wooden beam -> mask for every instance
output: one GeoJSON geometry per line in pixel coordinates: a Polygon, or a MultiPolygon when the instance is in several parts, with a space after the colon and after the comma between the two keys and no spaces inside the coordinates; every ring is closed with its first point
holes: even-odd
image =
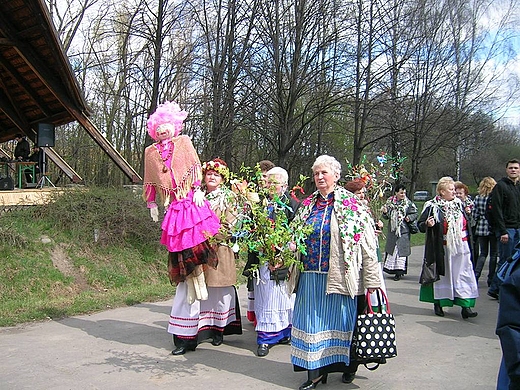
{"type": "Polygon", "coordinates": [[[55,164],[71,179],[73,183],[79,183],[83,181],[83,178],[79,176],[69,164],[51,147],[45,147],[45,153],[48,158],[55,164]]]}
{"type": "Polygon", "coordinates": [[[133,183],[138,183],[142,181],[142,178],[113,146],[101,133],[88,117],[87,117],[80,112],[71,108],[70,112],[88,133],[93,139],[123,172],[131,181],[133,183]]]}

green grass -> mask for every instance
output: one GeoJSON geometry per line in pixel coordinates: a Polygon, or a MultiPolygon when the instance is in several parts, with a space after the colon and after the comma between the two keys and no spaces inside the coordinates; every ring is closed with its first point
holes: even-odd
{"type": "Polygon", "coordinates": [[[171,298],[174,291],[167,278],[167,255],[165,249],[159,245],[160,227],[151,221],[143,201],[129,191],[117,189],[95,189],[81,191],[71,190],[48,205],[7,212],[0,215],[0,239],[3,244],[0,253],[0,326],[10,326],[21,323],[88,313],[141,302],[171,298]],[[94,242],[94,229],[99,230],[99,239],[94,242]],[[42,242],[42,238],[50,239],[48,243],[42,242]]]}

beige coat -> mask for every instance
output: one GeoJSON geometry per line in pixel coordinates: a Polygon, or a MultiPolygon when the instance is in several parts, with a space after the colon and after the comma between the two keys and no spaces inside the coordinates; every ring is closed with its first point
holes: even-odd
{"type": "Polygon", "coordinates": [[[208,196],[212,209],[220,219],[224,228],[213,237],[219,242],[217,250],[218,264],[216,269],[207,266],[205,270],[206,285],[209,287],[225,287],[237,284],[237,272],[236,268],[235,255],[231,248],[226,245],[227,238],[226,227],[232,226],[235,222],[237,213],[235,205],[233,201],[235,195],[227,189],[219,189],[214,198],[208,196]]]}
{"type": "MultiPolygon", "coordinates": [[[[365,289],[372,288],[379,288],[381,284],[379,273],[379,269],[376,244],[377,240],[373,224],[367,224],[361,239],[356,247],[359,266],[357,273],[357,293],[354,295],[361,295],[365,294],[365,289]]],[[[349,295],[345,275],[345,262],[343,261],[344,253],[339,233],[337,220],[334,211],[331,218],[331,231],[330,254],[329,269],[327,277],[327,286],[326,290],[327,294],[336,293],[344,295],[349,295]]]]}

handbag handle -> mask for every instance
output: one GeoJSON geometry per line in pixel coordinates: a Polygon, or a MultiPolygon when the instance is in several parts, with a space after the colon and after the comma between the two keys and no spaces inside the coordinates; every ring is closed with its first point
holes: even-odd
{"type": "MultiPolygon", "coordinates": [[[[383,289],[380,288],[375,291],[376,295],[377,293],[378,305],[382,314],[383,310],[383,305],[380,298],[384,298],[384,302],[386,303],[386,313],[391,314],[391,311],[389,302],[387,297],[386,294],[383,289]]],[[[370,298],[370,294],[367,289],[366,297],[366,300],[368,308],[368,314],[374,314],[370,298]]]]}

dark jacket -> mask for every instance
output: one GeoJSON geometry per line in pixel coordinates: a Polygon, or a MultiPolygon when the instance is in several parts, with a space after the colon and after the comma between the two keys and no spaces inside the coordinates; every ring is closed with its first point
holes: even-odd
{"type": "Polygon", "coordinates": [[[38,173],[40,172],[40,171],[43,167],[43,151],[40,149],[37,150],[39,151],[34,152],[29,156],[28,161],[37,163],[36,167],[35,168],[38,173]]]}
{"type": "Polygon", "coordinates": [[[520,389],[520,266],[517,266],[510,276],[504,282],[500,288],[499,310],[496,333],[499,337],[502,348],[504,361],[510,381],[510,390],[516,390],[520,389]]]}
{"type": "MultiPolygon", "coordinates": [[[[436,218],[436,222],[438,220],[433,227],[426,227],[426,221],[429,216],[433,215],[433,209],[431,206],[427,206],[423,211],[418,221],[418,226],[420,231],[427,234],[426,235],[424,254],[425,263],[429,265],[435,263],[438,275],[445,276],[445,265],[444,258],[445,254],[444,249],[444,215],[441,209],[439,210],[439,214],[436,218]]],[[[463,215],[467,222],[468,244],[472,259],[473,257],[473,252],[471,242],[473,242],[471,228],[469,223],[470,219],[469,215],[461,208],[463,215]]]]}
{"type": "Polygon", "coordinates": [[[21,160],[26,161],[28,158],[30,154],[30,147],[29,143],[26,139],[22,138],[17,143],[15,147],[14,154],[14,158],[17,159],[21,158],[21,160]]]}
{"type": "Polygon", "coordinates": [[[515,229],[520,228],[520,181],[515,185],[512,180],[507,177],[505,177],[497,182],[491,193],[491,200],[492,210],[491,208],[493,230],[497,236],[507,234],[507,228],[513,228],[515,229]]]}

